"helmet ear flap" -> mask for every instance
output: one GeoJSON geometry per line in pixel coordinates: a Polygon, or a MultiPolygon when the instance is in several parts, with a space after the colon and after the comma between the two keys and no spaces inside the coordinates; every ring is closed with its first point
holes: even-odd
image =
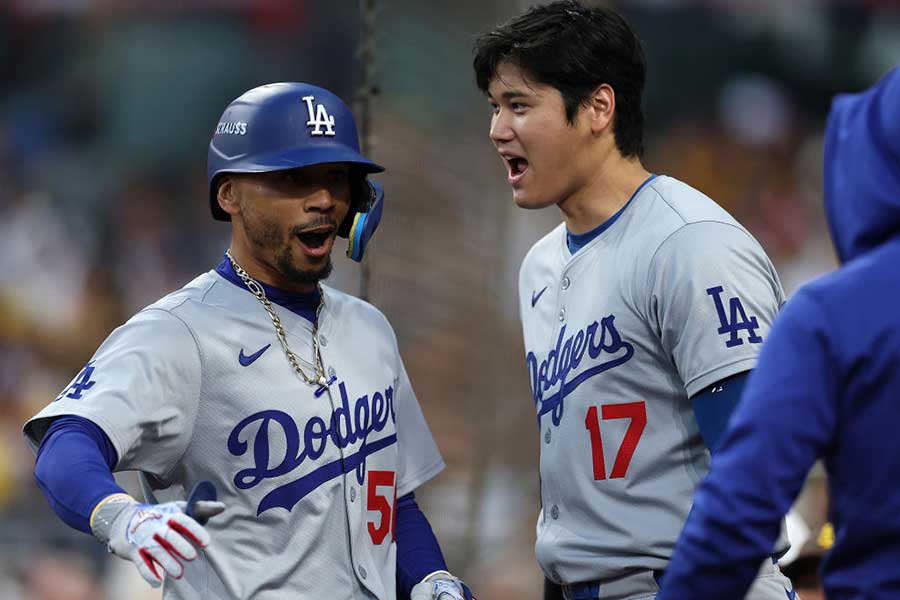
{"type": "Polygon", "coordinates": [[[367,213],[372,204],[373,198],[372,192],[368,181],[364,173],[358,170],[351,170],[350,179],[351,193],[350,206],[346,216],[338,228],[337,235],[344,238],[348,238],[355,218],[358,213],[367,213]]]}
{"type": "Polygon", "coordinates": [[[384,192],[382,187],[376,181],[365,181],[368,189],[368,198],[366,205],[365,212],[354,213],[348,236],[347,256],[357,262],[361,262],[365,249],[375,232],[382,218],[384,192]]]}

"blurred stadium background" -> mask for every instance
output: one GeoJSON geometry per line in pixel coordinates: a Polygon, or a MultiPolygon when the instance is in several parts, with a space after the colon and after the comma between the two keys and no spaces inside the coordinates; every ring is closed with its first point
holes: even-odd
{"type": "MultiPolygon", "coordinates": [[[[224,105],[247,88],[277,80],[304,80],[328,87],[352,103],[361,85],[359,4],[353,0],[3,0],[0,4],[0,483],[0,599],[159,599],[123,561],[109,559],[101,546],[60,524],[32,481],[33,458],[21,439],[21,423],[57,395],[111,329],[140,308],[220,262],[229,228],[210,219],[206,199],[205,161],[208,138],[224,105]]],[[[419,494],[452,566],[484,599],[539,599],[541,578],[533,558],[534,522],[538,508],[537,443],[517,318],[515,281],[519,262],[532,243],[560,220],[557,211],[527,212],[514,208],[501,165],[487,138],[490,108],[474,87],[470,64],[473,36],[532,3],[518,0],[376,0],[372,155],[389,169],[381,178],[388,192],[386,215],[370,253],[370,299],[390,317],[418,395],[450,468],[419,494]]],[[[787,292],[835,265],[821,210],[820,161],[823,121],[833,93],[863,88],[900,60],[900,9],[894,1],[736,0],[625,0],[611,3],[627,15],[644,40],[649,66],[645,163],[650,170],[682,178],[717,200],[751,229],[774,259],[787,292]]],[[[823,481],[814,476],[800,505],[809,531],[799,549],[814,560],[826,540],[823,481]]],[[[360,268],[340,257],[330,284],[358,293],[360,268]]]]}

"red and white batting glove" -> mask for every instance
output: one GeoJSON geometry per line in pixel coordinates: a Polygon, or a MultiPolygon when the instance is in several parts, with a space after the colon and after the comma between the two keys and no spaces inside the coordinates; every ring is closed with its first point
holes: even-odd
{"type": "MultiPolygon", "coordinates": [[[[142,504],[126,494],[114,494],[101,501],[95,508],[91,517],[91,529],[96,538],[107,545],[109,551],[134,563],[142,576],[152,587],[161,586],[164,574],[178,579],[182,577],[184,571],[182,562],[193,560],[198,556],[197,550],[210,544],[210,536],[204,527],[193,518],[185,514],[186,502],[182,501],[159,504],[142,504]]],[[[198,519],[203,520],[222,512],[226,508],[222,502],[201,501],[193,504],[191,513],[198,519]]]]}
{"type": "Polygon", "coordinates": [[[474,600],[473,596],[466,585],[459,579],[446,571],[435,571],[427,576],[419,583],[414,586],[410,593],[410,600],[474,600]]]}

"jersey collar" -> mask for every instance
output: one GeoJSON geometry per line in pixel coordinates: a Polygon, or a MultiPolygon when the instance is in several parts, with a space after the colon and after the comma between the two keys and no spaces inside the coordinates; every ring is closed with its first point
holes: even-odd
{"type": "MultiPolygon", "coordinates": [[[[307,320],[312,323],[316,323],[316,312],[321,299],[319,288],[312,292],[304,293],[285,290],[270,286],[262,282],[258,281],[269,300],[307,320]]],[[[227,257],[215,268],[216,273],[233,284],[243,289],[247,289],[243,282],[234,270],[227,257]]]]}
{"type": "Polygon", "coordinates": [[[566,241],[570,254],[574,255],[582,248],[609,228],[620,217],[631,202],[649,182],[655,178],[657,174],[651,174],[635,191],[623,207],[608,219],[593,229],[582,234],[576,234],[566,231],[566,241]]]}

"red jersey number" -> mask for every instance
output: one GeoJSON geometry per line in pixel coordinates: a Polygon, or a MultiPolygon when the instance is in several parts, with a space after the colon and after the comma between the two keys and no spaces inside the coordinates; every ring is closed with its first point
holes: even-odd
{"type": "Polygon", "coordinates": [[[598,406],[592,406],[588,409],[585,421],[585,425],[590,435],[594,478],[599,481],[607,479],[600,428],[600,417],[604,420],[629,418],[631,421],[616,456],[612,471],[609,475],[609,479],[624,478],[631,460],[647,422],[645,401],[627,403],[602,405],[598,414],[598,406]]]}
{"type": "Polygon", "coordinates": [[[375,471],[368,472],[367,507],[369,511],[374,511],[378,513],[376,519],[368,521],[368,531],[374,545],[381,545],[390,532],[392,541],[394,541],[396,496],[395,475],[393,471],[375,471]],[[385,493],[379,493],[379,488],[393,488],[385,493]]]}

